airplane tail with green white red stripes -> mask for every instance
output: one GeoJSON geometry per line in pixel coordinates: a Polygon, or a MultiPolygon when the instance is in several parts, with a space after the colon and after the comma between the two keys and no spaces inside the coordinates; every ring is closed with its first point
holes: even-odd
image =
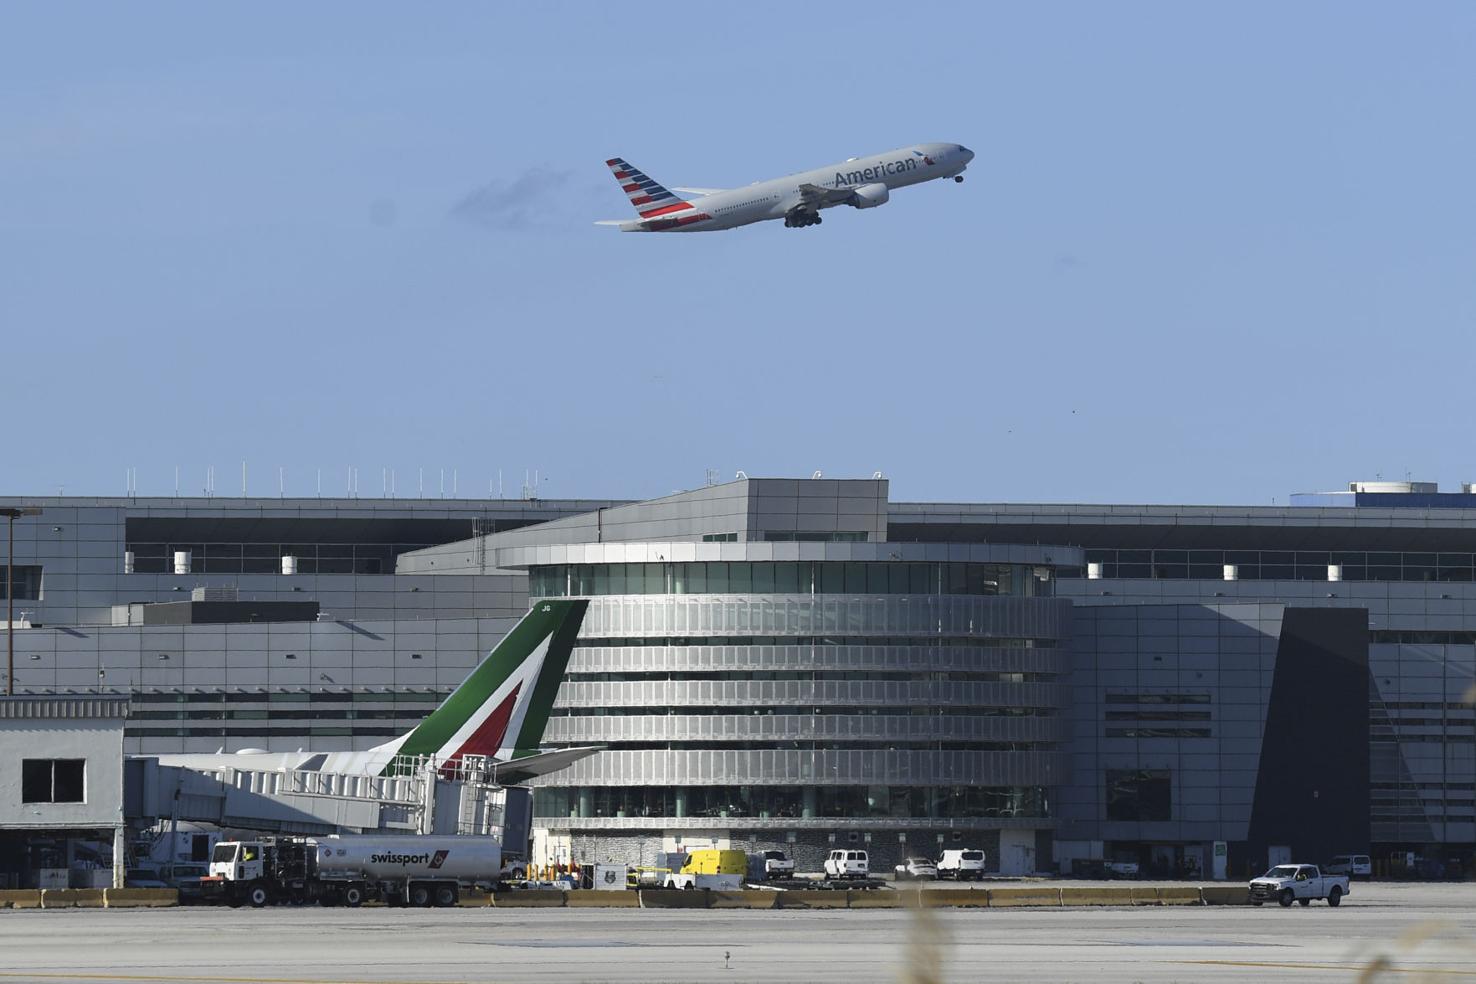
{"type": "Polygon", "coordinates": [[[449,697],[411,732],[370,750],[370,756],[386,762],[380,774],[387,774],[409,758],[429,757],[438,763],[442,774],[455,774],[466,756],[480,756],[498,763],[535,758],[573,646],[588,604],[587,600],[539,600],[449,697]]]}

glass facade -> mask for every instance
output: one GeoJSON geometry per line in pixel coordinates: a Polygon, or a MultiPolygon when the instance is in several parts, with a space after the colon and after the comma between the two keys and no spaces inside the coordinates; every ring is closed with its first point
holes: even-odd
{"type": "Polygon", "coordinates": [[[794,594],[1049,596],[1052,581],[1034,576],[1034,568],[1024,565],[961,563],[804,561],[798,562],[725,562],[550,565],[529,570],[531,597],[549,597],[645,594],[794,594]]]}
{"type": "Polygon", "coordinates": [[[1051,598],[1051,571],[1026,564],[895,560],[572,564],[530,567],[530,596],[592,598],[545,737],[552,747],[601,744],[605,751],[535,785],[535,815],[547,819],[648,818],[652,823],[699,818],[824,820],[1034,826],[1051,817],[1046,789],[1062,770],[1061,678],[1066,666],[1059,645],[1070,606],[1051,598]]]}
{"type": "Polygon", "coordinates": [[[1044,787],[930,786],[861,785],[849,786],[744,786],[663,786],[540,788],[534,791],[534,814],[544,818],[574,817],[775,818],[807,819],[828,818],[868,818],[905,820],[917,818],[1044,819],[1050,816],[1049,798],[1044,787]]]}

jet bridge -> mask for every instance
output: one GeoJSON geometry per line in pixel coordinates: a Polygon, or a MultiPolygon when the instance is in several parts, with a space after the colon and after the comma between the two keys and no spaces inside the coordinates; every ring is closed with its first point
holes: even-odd
{"type": "Polygon", "coordinates": [[[134,757],[125,762],[125,812],[131,823],[147,826],[159,821],[182,820],[214,824],[222,827],[305,835],[345,833],[464,834],[498,837],[508,854],[521,856],[531,832],[531,791],[495,784],[486,763],[459,761],[451,767],[428,756],[396,763],[394,774],[377,776],[296,769],[269,771],[229,767],[202,770],[160,765],[156,758],[134,757]]]}

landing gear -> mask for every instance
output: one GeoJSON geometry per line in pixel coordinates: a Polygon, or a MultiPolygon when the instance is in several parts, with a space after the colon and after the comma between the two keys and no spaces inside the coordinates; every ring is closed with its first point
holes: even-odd
{"type": "Polygon", "coordinates": [[[952,179],[957,183],[961,183],[964,181],[964,177],[961,175],[957,175],[952,179]]]}
{"type": "Polygon", "coordinates": [[[797,209],[785,215],[785,227],[794,228],[800,228],[812,225],[822,224],[822,218],[818,213],[806,210],[797,209]]]}

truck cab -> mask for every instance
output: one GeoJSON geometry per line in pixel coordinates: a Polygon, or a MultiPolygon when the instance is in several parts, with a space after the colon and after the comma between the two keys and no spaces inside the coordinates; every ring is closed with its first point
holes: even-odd
{"type": "Polygon", "coordinates": [[[1324,875],[1317,866],[1306,864],[1284,864],[1275,866],[1249,883],[1249,897],[1252,905],[1259,906],[1268,901],[1276,901],[1283,907],[1289,907],[1295,902],[1305,907],[1315,899],[1325,900],[1329,906],[1336,907],[1349,891],[1349,881],[1346,875],[1324,875]]]}
{"type": "Polygon", "coordinates": [[[261,878],[264,873],[264,858],[267,845],[262,842],[247,842],[221,841],[216,844],[212,853],[207,877],[232,881],[247,881],[261,878]]]}
{"type": "Polygon", "coordinates": [[[273,897],[267,878],[275,845],[271,841],[219,841],[213,849],[207,875],[199,879],[202,895],[222,897],[233,905],[239,905],[244,900],[256,907],[265,906],[273,897]]]}

